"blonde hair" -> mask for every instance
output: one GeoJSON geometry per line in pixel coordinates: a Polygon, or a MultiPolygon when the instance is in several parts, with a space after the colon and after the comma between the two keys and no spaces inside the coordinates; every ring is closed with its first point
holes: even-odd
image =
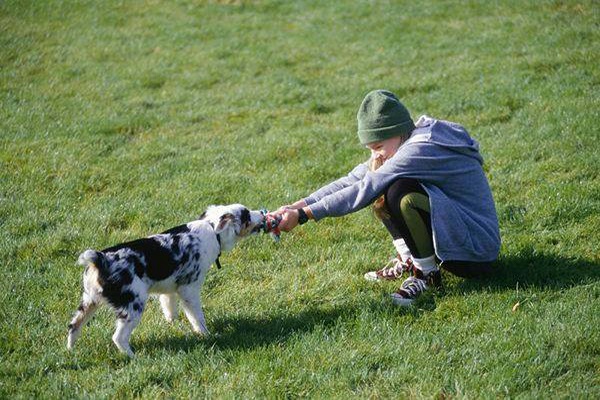
{"type": "MultiPolygon", "coordinates": [[[[390,215],[385,204],[385,195],[382,195],[373,202],[372,207],[373,212],[377,218],[381,219],[389,219],[390,215]]],[[[371,171],[375,171],[383,165],[384,161],[382,158],[376,157],[372,157],[369,163],[369,167],[371,171]]]]}
{"type": "MultiPolygon", "coordinates": [[[[375,200],[372,205],[373,211],[377,218],[382,219],[389,219],[390,215],[389,211],[386,206],[385,201],[385,195],[383,194],[375,200]]],[[[369,168],[372,172],[378,169],[386,162],[380,157],[375,157],[372,155],[369,161],[369,168]]],[[[404,144],[408,139],[412,133],[407,133],[409,134],[397,135],[400,137],[399,146],[398,148],[404,144]]]]}

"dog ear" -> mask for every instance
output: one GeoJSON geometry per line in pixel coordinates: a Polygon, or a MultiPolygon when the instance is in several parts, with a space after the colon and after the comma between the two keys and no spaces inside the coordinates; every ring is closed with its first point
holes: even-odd
{"type": "Polygon", "coordinates": [[[228,225],[234,221],[234,215],[230,213],[225,213],[227,214],[222,215],[218,224],[216,228],[215,227],[215,231],[217,234],[222,232],[228,225]]]}

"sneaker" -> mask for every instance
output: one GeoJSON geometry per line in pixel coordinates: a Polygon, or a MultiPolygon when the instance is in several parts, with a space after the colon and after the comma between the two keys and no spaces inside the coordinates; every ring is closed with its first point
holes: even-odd
{"type": "Polygon", "coordinates": [[[412,305],[413,301],[425,291],[429,289],[426,281],[422,279],[417,278],[414,276],[409,276],[401,285],[400,289],[396,292],[391,294],[392,300],[394,304],[402,306],[408,306],[412,305]]]}
{"type": "Polygon", "coordinates": [[[435,288],[437,290],[442,290],[443,288],[441,271],[438,269],[429,273],[429,274],[425,275],[417,268],[413,268],[412,272],[415,277],[422,280],[425,280],[428,286],[435,288]]]}
{"type": "Polygon", "coordinates": [[[412,269],[413,274],[402,283],[400,289],[391,295],[394,304],[404,306],[410,306],[416,298],[431,287],[435,288],[437,290],[442,290],[442,281],[441,272],[439,269],[431,272],[425,276],[417,267],[412,269]]]}
{"type": "Polygon", "coordinates": [[[364,278],[369,281],[388,280],[395,280],[401,278],[404,272],[411,273],[413,269],[412,260],[408,259],[406,263],[402,261],[399,257],[396,257],[391,259],[385,267],[379,270],[375,271],[370,271],[364,274],[364,278]]]}

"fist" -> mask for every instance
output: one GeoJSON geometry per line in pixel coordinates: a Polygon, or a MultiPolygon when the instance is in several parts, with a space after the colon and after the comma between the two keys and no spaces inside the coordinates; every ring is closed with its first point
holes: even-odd
{"type": "Polygon", "coordinates": [[[283,232],[288,232],[294,229],[298,224],[299,214],[297,210],[288,208],[284,210],[280,214],[282,218],[281,222],[279,223],[279,227],[283,232]]]}

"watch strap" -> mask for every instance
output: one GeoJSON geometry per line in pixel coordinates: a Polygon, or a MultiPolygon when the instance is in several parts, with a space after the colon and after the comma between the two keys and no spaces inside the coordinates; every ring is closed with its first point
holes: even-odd
{"type": "Polygon", "coordinates": [[[309,221],[307,220],[309,219],[305,211],[301,208],[299,208],[298,211],[298,224],[301,225],[302,225],[309,221]]]}

